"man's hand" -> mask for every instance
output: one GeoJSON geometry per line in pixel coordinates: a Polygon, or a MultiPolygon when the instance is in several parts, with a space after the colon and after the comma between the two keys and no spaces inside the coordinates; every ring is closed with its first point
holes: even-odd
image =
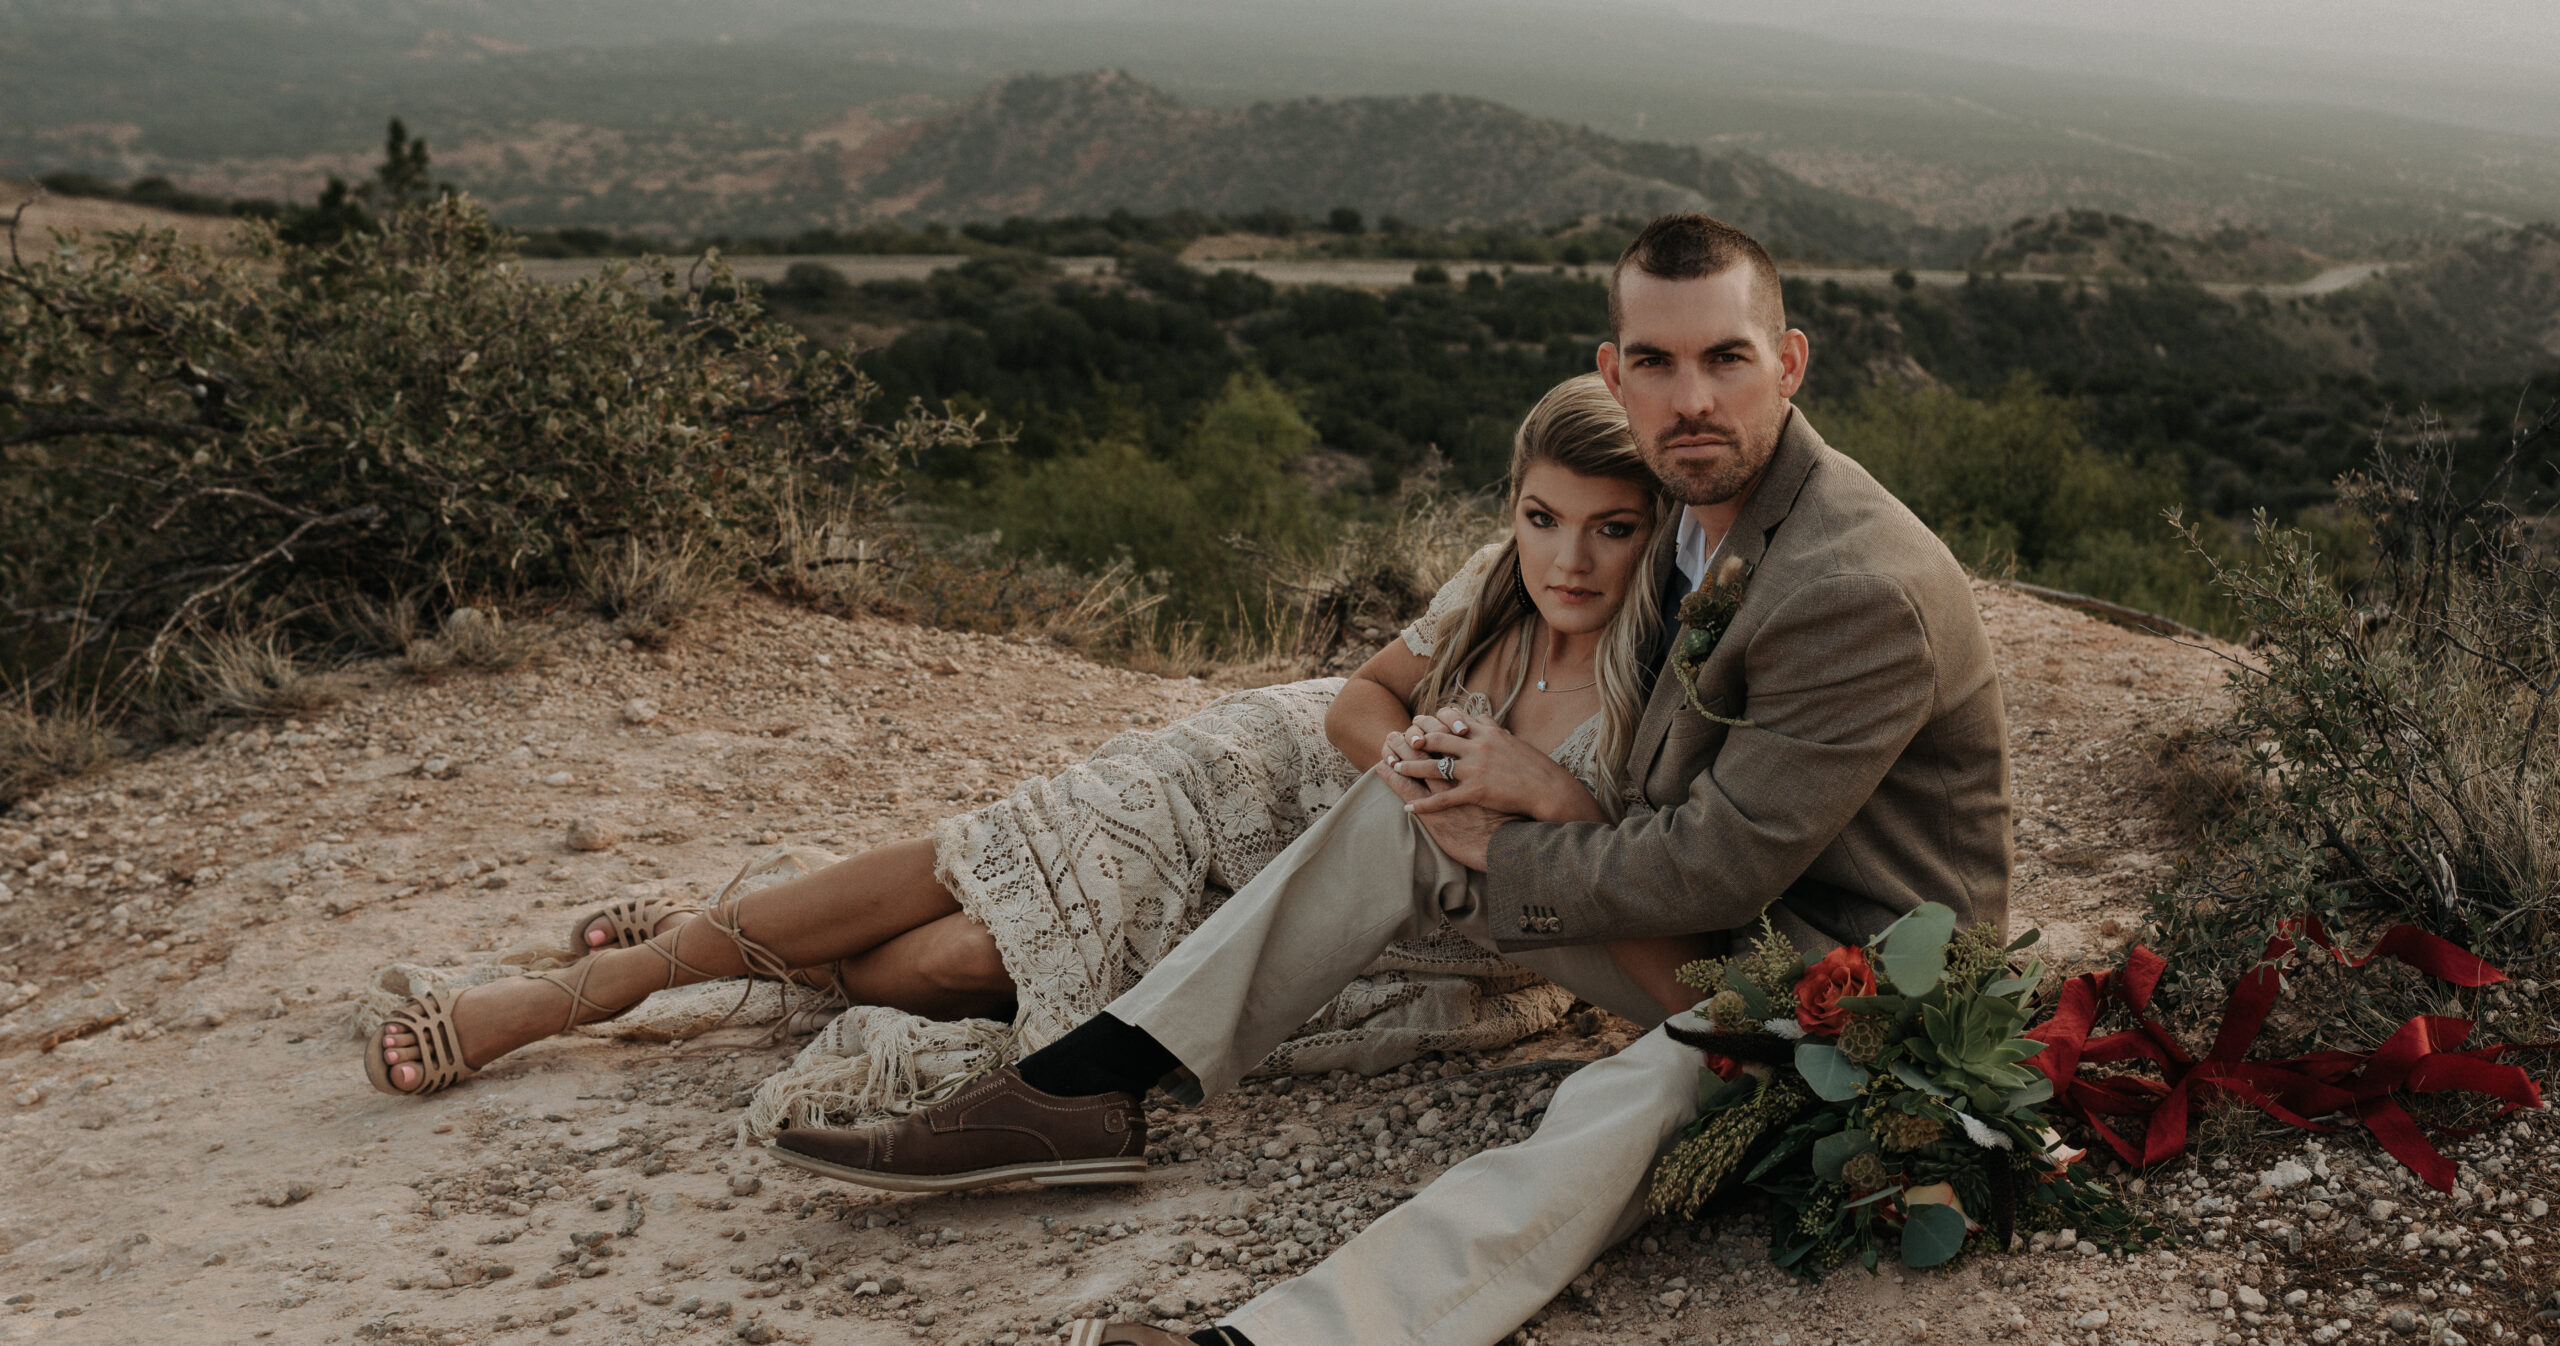
{"type": "Polygon", "coordinates": [[[1451,858],[1477,873],[1487,869],[1487,853],[1494,831],[1505,822],[1517,820],[1520,815],[1497,812],[1476,804],[1440,805],[1452,789],[1433,781],[1438,791],[1418,780],[1410,779],[1391,769],[1392,764],[1383,762],[1376,769],[1405,801],[1435,843],[1451,858]]]}

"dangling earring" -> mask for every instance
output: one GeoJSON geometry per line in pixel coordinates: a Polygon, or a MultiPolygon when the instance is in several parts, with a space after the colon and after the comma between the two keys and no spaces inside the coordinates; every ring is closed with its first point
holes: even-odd
{"type": "Polygon", "coordinates": [[[1534,600],[1527,586],[1520,562],[1515,555],[1514,580],[1515,592],[1522,605],[1533,612],[1536,610],[1534,600]]]}

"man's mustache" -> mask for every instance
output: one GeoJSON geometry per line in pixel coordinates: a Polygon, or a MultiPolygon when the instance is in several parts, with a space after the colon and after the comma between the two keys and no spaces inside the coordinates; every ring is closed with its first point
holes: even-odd
{"type": "Polygon", "coordinates": [[[1683,416],[1655,435],[1654,442],[1658,446],[1680,438],[1696,436],[1715,437],[1731,444],[1737,437],[1730,426],[1705,418],[1683,416]]]}

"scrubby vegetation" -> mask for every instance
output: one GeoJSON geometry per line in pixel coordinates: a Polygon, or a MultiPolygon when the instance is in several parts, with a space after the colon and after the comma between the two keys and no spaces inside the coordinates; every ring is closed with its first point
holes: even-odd
{"type": "Polygon", "coordinates": [[[2223,755],[2219,772],[2188,772],[2176,784],[2190,789],[2218,776],[2204,844],[2153,904],[2153,918],[2170,959],[2164,994],[2200,1025],[2219,1012],[2222,994],[2252,966],[2281,922],[2315,917],[2354,954],[2391,926],[2406,922],[2473,950],[2519,980],[2460,1006],[2444,1002],[2440,985],[2380,964],[2357,973],[2356,991],[2330,994],[2319,979],[2342,973],[2316,949],[2303,969],[2314,987],[2288,1028],[2300,1048],[2374,1044],[2414,1013],[2487,1014],[2494,1036],[2511,1042],[2549,1039],[2560,951],[2560,764],[2553,741],[2560,714],[2560,562],[2548,532],[2548,482],[2518,477],[2516,468],[2560,431],[2558,408],[2512,435],[2510,451],[2485,482],[2466,480],[2453,439],[2432,423],[2380,439],[2370,468],[2341,482],[2341,505],[2369,531],[2370,545],[2346,550],[2261,519],[2262,559],[2215,574],[2257,640],[2257,659],[2233,671],[2238,711],[2220,738],[2175,746],[2186,759],[2223,755]]]}
{"type": "MultiPolygon", "coordinates": [[[[16,337],[0,351],[0,596],[6,599],[6,675],[38,698],[105,684],[128,696],[166,672],[172,656],[211,633],[247,624],[312,640],[363,622],[341,614],[405,602],[438,613],[484,598],[562,590],[624,548],[703,548],[734,569],[774,555],[786,501],[822,486],[847,508],[877,510],[907,457],[974,438],[973,424],[912,409],[882,417],[874,385],[842,351],[809,348],[732,285],[685,289],[671,272],[644,277],[658,299],[614,280],[546,287],[503,268],[507,237],[468,202],[444,198],[403,210],[326,246],[297,246],[254,224],[244,253],[219,259],[149,234],[18,257],[0,276],[0,325],[16,337]]],[[[615,592],[670,621],[669,599],[630,577],[615,592]]],[[[256,670],[223,686],[286,682],[256,670]]]]}

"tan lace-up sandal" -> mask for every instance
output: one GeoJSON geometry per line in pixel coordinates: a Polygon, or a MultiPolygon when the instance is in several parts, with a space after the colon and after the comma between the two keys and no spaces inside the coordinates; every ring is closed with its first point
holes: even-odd
{"type": "Polygon", "coordinates": [[[569,935],[570,956],[574,959],[607,949],[638,947],[653,938],[657,925],[672,916],[697,913],[703,909],[693,902],[657,898],[624,897],[612,900],[577,917],[569,935]],[[600,922],[605,923],[612,937],[603,945],[589,946],[584,941],[588,930],[600,922]]]}
{"type": "MultiPolygon", "coordinates": [[[[419,993],[412,1004],[385,1017],[385,1026],[395,1022],[410,1029],[419,1058],[413,1062],[422,1072],[416,1087],[402,1090],[390,1078],[393,1063],[385,1061],[381,1027],[368,1034],[366,1065],[369,1079],[378,1091],[401,1096],[420,1096],[436,1092],[471,1078],[477,1071],[465,1061],[453,1015],[460,994],[431,990],[419,993]]],[[[584,959],[573,969],[524,972],[519,977],[546,982],[569,997],[568,1011],[556,1035],[584,1023],[602,1023],[621,1017],[646,999],[645,995],[613,1011],[585,996],[584,989],[597,964],[584,959]],[[579,1017],[592,1011],[593,1018],[579,1017]]],[[[711,977],[653,939],[634,946],[650,950],[667,963],[665,989],[676,985],[679,973],[690,973],[699,981],[711,977]]],[[[740,942],[741,952],[752,946],[768,960],[772,955],[749,942],[740,942]]]]}

